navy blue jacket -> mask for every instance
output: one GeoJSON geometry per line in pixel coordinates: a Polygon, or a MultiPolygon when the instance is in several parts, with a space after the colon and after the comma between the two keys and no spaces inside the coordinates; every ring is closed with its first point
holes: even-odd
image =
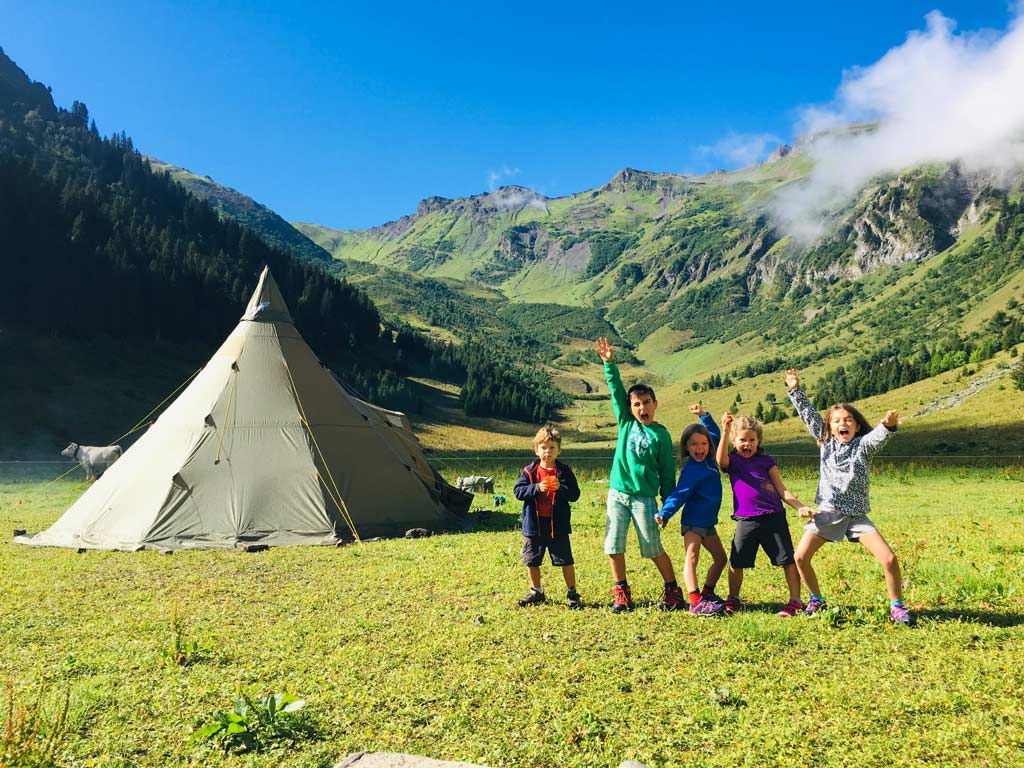
{"type": "MultiPolygon", "coordinates": [[[[580,489],[574,474],[568,466],[556,460],[556,475],[560,485],[559,489],[555,492],[550,535],[555,536],[571,533],[570,516],[570,503],[578,500],[580,496],[580,489]]],[[[540,536],[540,526],[535,499],[539,491],[539,479],[536,471],[539,465],[539,460],[535,460],[523,469],[513,489],[514,496],[523,502],[522,517],[522,532],[524,536],[540,536]]]]}

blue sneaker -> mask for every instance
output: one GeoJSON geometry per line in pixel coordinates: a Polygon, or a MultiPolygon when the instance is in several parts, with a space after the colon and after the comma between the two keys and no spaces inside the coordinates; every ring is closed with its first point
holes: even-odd
{"type": "Polygon", "coordinates": [[[890,618],[893,623],[912,627],[916,625],[916,618],[912,611],[911,611],[901,604],[890,607],[890,618]]]}
{"type": "Polygon", "coordinates": [[[809,616],[824,610],[827,608],[827,602],[822,598],[811,596],[804,609],[804,613],[809,616]]]}
{"type": "Polygon", "coordinates": [[[695,605],[690,605],[689,612],[692,614],[702,616],[715,616],[722,612],[724,604],[702,599],[695,605]]]}

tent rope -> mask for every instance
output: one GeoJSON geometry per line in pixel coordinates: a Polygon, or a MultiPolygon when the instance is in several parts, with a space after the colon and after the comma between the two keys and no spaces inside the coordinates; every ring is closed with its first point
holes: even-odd
{"type": "MultiPolygon", "coordinates": [[[[172,392],[166,397],[135,425],[129,431],[109,442],[108,445],[115,445],[125,438],[131,435],[147,424],[150,416],[158,410],[165,403],[192,380],[198,373],[202,371],[202,366],[189,376],[172,392]]],[[[59,481],[79,468],[79,464],[75,463],[66,471],[57,477],[51,480],[37,490],[33,497],[37,494],[47,489],[51,485],[59,481]]]]}
{"type": "Polygon", "coordinates": [[[292,388],[293,394],[299,407],[299,411],[302,422],[311,439],[330,480],[336,494],[332,494],[330,487],[317,469],[317,475],[328,494],[339,510],[344,521],[348,526],[355,540],[361,544],[361,539],[356,528],[327,462],[319,446],[312,429],[306,417],[303,405],[289,367],[286,361],[283,361],[292,388]]]}
{"type": "MultiPolygon", "coordinates": [[[[235,402],[235,398],[239,369],[233,365],[232,368],[233,373],[231,391],[229,395],[229,400],[226,409],[226,414],[232,414],[232,406],[235,402]]],[[[219,465],[224,438],[228,428],[218,429],[219,435],[218,445],[214,463],[219,465]]],[[[231,428],[235,428],[235,420],[237,413],[237,407],[232,418],[231,428]]]]}
{"type": "Polygon", "coordinates": [[[183,381],[180,385],[168,395],[125,434],[110,443],[115,444],[125,437],[129,436],[149,423],[147,420],[169,400],[176,395],[179,391],[190,383],[204,368],[200,367],[183,381]]]}

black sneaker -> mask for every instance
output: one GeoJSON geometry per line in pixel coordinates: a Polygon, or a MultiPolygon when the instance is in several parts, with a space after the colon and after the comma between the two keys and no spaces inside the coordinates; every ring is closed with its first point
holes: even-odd
{"type": "Polygon", "coordinates": [[[569,609],[576,610],[583,610],[584,605],[581,597],[575,589],[567,590],[567,602],[569,609]]]}
{"type": "Polygon", "coordinates": [[[517,602],[520,607],[526,607],[543,603],[547,600],[543,591],[531,588],[530,592],[522,599],[517,602]]]}

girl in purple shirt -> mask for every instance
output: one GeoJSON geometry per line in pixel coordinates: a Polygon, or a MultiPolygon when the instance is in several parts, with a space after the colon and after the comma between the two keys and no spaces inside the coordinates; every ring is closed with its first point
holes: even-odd
{"type": "Polygon", "coordinates": [[[743,568],[753,568],[758,547],[762,548],[774,564],[783,568],[790,595],[788,604],[779,612],[780,616],[791,617],[804,610],[800,595],[800,580],[794,557],[794,549],[782,501],[797,509],[801,517],[812,517],[816,511],[799,501],[782,482],[775,460],[764,452],[762,444],[762,424],[755,419],[743,416],[735,418],[727,411],[722,418],[722,436],[717,451],[718,466],[728,474],[733,491],[735,530],[731,548],[729,574],[729,594],[724,606],[725,612],[732,613],[740,607],[739,594],[743,579],[743,568]],[[736,430],[731,429],[735,420],[736,430]]]}

